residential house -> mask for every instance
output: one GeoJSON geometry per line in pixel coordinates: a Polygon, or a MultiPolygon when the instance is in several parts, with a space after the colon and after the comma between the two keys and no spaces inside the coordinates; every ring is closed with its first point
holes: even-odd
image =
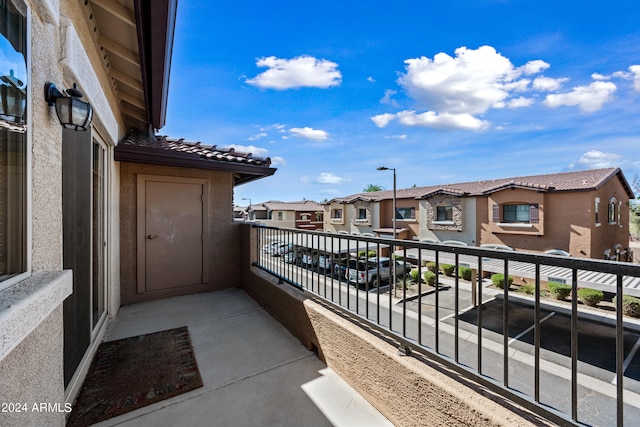
{"type": "MultiPolygon", "coordinates": [[[[629,231],[629,199],[635,197],[620,168],[602,169],[499,179],[396,190],[396,234],[398,238],[479,246],[484,245],[503,245],[519,250],[538,252],[560,249],[574,256],[613,259],[626,259],[629,231]]],[[[393,233],[393,191],[386,190],[333,199],[325,205],[325,228],[335,232],[374,232],[381,236],[388,236],[393,233]],[[375,212],[380,214],[371,216],[367,212],[375,212]]]]}
{"type": "Polygon", "coordinates": [[[312,201],[307,200],[290,202],[272,201],[263,202],[257,206],[266,211],[266,218],[260,220],[262,224],[288,228],[295,228],[311,230],[320,229],[323,227],[323,210],[322,205],[312,201]]]}

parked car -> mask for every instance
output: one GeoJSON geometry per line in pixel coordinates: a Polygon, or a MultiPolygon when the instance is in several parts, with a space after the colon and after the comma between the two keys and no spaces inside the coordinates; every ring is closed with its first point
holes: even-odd
{"type": "Polygon", "coordinates": [[[306,248],[302,253],[301,263],[303,266],[310,267],[314,267],[318,264],[318,260],[320,255],[318,251],[314,249],[312,249],[306,248]]]}
{"type": "Polygon", "coordinates": [[[572,255],[568,252],[564,250],[560,249],[551,249],[546,251],[545,250],[544,254],[547,255],[565,256],[568,257],[572,255]]]}
{"type": "Polygon", "coordinates": [[[339,277],[344,274],[344,272],[346,269],[348,257],[346,254],[337,254],[325,253],[323,252],[319,254],[317,266],[321,268],[325,274],[329,273],[330,274],[339,277]]]}
{"type": "MultiPolygon", "coordinates": [[[[357,284],[368,284],[375,287],[378,283],[378,277],[381,282],[388,282],[391,276],[392,259],[385,257],[371,257],[366,259],[362,258],[349,260],[345,272],[345,277],[350,283],[357,284]]],[[[410,274],[411,268],[410,264],[403,261],[395,261],[396,265],[396,269],[395,273],[396,277],[400,277],[404,274],[410,274]]]]}
{"type": "Polygon", "coordinates": [[[278,240],[263,245],[262,248],[263,252],[270,254],[272,254],[274,249],[275,248],[280,245],[285,244],[285,242],[278,240]]]}

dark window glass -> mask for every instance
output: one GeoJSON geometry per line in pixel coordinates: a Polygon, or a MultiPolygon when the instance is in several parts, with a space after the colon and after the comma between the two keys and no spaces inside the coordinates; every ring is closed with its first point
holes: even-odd
{"type": "Polygon", "coordinates": [[[453,207],[451,206],[437,206],[437,215],[436,220],[439,221],[453,221],[453,207]]]}
{"type": "Polygon", "coordinates": [[[504,205],[503,210],[503,216],[502,221],[506,223],[530,223],[530,204],[515,204],[513,205],[504,205]]]}

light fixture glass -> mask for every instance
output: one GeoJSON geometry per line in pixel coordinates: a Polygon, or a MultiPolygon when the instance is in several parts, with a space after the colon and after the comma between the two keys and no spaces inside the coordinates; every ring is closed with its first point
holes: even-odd
{"type": "Polygon", "coordinates": [[[66,96],[57,89],[53,83],[47,83],[45,86],[45,98],[50,105],[55,105],[57,115],[60,122],[63,127],[77,131],[88,129],[91,123],[93,110],[90,104],[79,100],[83,95],[77,88],[75,84],[73,88],[65,90],[69,96],[66,96]]]}

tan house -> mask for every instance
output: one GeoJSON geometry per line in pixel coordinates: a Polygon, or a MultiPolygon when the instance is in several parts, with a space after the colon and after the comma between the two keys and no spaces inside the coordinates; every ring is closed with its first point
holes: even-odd
{"type": "Polygon", "coordinates": [[[270,201],[259,204],[266,209],[267,214],[265,220],[260,221],[266,225],[271,225],[279,227],[305,229],[310,230],[321,229],[323,226],[323,209],[321,205],[313,201],[306,200],[290,202],[270,201]]]}
{"type": "MultiPolygon", "coordinates": [[[[503,245],[519,250],[539,252],[562,250],[574,256],[626,260],[629,236],[629,199],[635,197],[620,168],[602,169],[501,179],[402,189],[396,191],[396,232],[398,238],[479,246],[486,245],[503,245]]],[[[349,233],[369,231],[381,236],[387,236],[393,233],[393,191],[380,191],[333,199],[325,204],[325,228],[335,232],[343,230],[349,233]]]]}

